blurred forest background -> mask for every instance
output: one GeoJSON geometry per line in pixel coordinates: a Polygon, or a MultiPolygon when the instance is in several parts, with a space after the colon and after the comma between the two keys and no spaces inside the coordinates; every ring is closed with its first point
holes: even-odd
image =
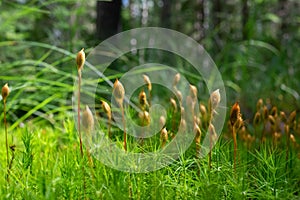
{"type": "MultiPolygon", "coordinates": [[[[13,81],[7,77],[14,73],[31,76],[37,69],[26,68],[15,70],[17,66],[29,66],[31,62],[21,63],[27,60],[47,60],[47,63],[64,69],[65,65],[57,63],[54,59],[60,59],[61,63],[67,61],[63,57],[70,52],[75,53],[83,47],[87,49],[94,47],[107,37],[122,31],[134,28],[152,26],[164,27],[176,30],[193,38],[204,46],[221,71],[226,86],[229,104],[240,101],[246,113],[254,110],[256,100],[261,97],[270,100],[289,112],[294,109],[300,109],[299,93],[300,89],[300,54],[299,50],[300,42],[300,0],[294,0],[169,0],[114,0],[110,2],[91,0],[78,1],[70,0],[1,0],[0,5],[0,60],[1,72],[0,77],[1,81],[13,81]],[[61,55],[49,56],[44,48],[50,49],[55,47],[66,50],[61,55]]],[[[75,64],[70,58],[69,62],[75,64]]],[[[30,65],[36,66],[36,62],[30,65]]],[[[56,76],[52,80],[58,80],[56,76]]]]}

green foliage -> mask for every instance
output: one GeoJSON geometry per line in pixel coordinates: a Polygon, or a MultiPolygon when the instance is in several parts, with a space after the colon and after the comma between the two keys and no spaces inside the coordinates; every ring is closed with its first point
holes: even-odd
{"type": "MultiPolygon", "coordinates": [[[[16,158],[12,171],[10,184],[6,189],[5,176],[0,176],[0,198],[21,199],[76,199],[80,198],[101,199],[128,199],[128,193],[129,179],[132,186],[134,199],[251,199],[256,198],[263,199],[284,198],[296,199],[299,192],[299,168],[300,160],[296,158],[294,152],[293,163],[289,171],[285,171],[285,151],[273,148],[268,144],[255,151],[248,150],[246,146],[240,145],[238,151],[239,159],[236,174],[233,173],[232,142],[221,139],[213,150],[213,165],[210,170],[206,157],[199,160],[194,159],[194,150],[193,146],[173,164],[157,171],[141,174],[130,174],[112,169],[104,165],[99,161],[93,158],[94,168],[90,168],[86,157],[82,161],[78,147],[77,134],[73,130],[74,124],[66,125],[71,122],[67,120],[62,132],[55,129],[37,127],[33,128],[27,127],[19,128],[14,132],[16,144],[16,158]],[[83,193],[83,175],[86,181],[86,194],[83,193]],[[30,171],[25,167],[30,166],[30,171]]],[[[5,160],[2,156],[1,163],[1,171],[5,171],[5,160]]],[[[1,155],[5,151],[3,144],[0,149],[1,155]]],[[[122,146],[122,140],[119,145],[122,146]]]]}
{"type": "Polygon", "coordinates": [[[92,24],[91,16],[96,14],[93,11],[94,1],[83,1],[79,2],[74,0],[70,1],[58,1],[54,0],[46,1],[9,1],[5,0],[0,3],[1,12],[0,17],[1,26],[0,29],[0,42],[13,40],[22,41],[20,40],[34,41],[47,43],[63,47],[69,50],[74,51],[87,45],[87,40],[94,41],[94,32],[95,28],[92,24]],[[85,41],[83,38],[84,35],[85,41]]]}
{"type": "Polygon", "coordinates": [[[73,61],[74,55],[67,51],[45,44],[33,42],[13,42],[9,43],[3,42],[0,45],[0,51],[5,52],[8,50],[21,57],[20,60],[15,60],[9,61],[10,57],[8,53],[4,53],[1,57],[4,62],[0,63],[1,68],[5,68],[5,73],[0,75],[1,83],[7,82],[11,84],[11,95],[8,103],[9,119],[12,123],[10,130],[14,129],[16,127],[32,116],[38,116],[36,123],[40,119],[45,119],[53,125],[58,118],[60,114],[71,109],[70,97],[73,91],[72,82],[73,84],[72,68],[76,69],[75,63],[73,61]],[[30,55],[35,52],[25,49],[30,46],[37,49],[43,50],[36,56],[41,56],[39,59],[33,60],[30,55]],[[60,67],[64,65],[71,67],[60,67]],[[18,44],[17,47],[12,46],[18,44]],[[54,114],[56,118],[52,118],[54,114]]]}
{"type": "MultiPolygon", "coordinates": [[[[167,11],[162,2],[169,2],[169,0],[161,1],[151,1],[143,2],[134,0],[123,6],[121,19],[124,30],[144,26],[162,26],[174,29],[190,36],[200,42],[210,54],[222,73],[226,85],[228,97],[233,101],[240,100],[245,107],[250,108],[258,97],[269,97],[276,104],[281,104],[289,110],[299,107],[299,92],[296,88],[300,87],[298,79],[300,72],[297,67],[300,62],[296,49],[300,35],[298,29],[299,13],[297,9],[299,2],[289,0],[283,1],[271,0],[247,1],[249,15],[243,16],[242,7],[244,1],[239,0],[221,1],[204,1],[202,6],[197,1],[181,0],[171,1],[169,18],[162,18],[167,11]],[[199,39],[199,22],[204,31],[204,38],[199,39]],[[247,39],[243,40],[243,30],[244,25],[247,32],[247,39]],[[204,18],[199,17],[201,8],[204,7],[204,18]],[[242,24],[242,18],[246,17],[246,24],[242,24]],[[274,91],[270,95],[269,91],[274,91]]],[[[96,46],[98,41],[95,36],[96,16],[95,1],[53,1],[2,1],[0,5],[1,10],[0,19],[1,23],[0,32],[0,42],[3,42],[0,48],[0,62],[1,68],[9,69],[22,66],[23,71],[17,71],[29,77],[28,71],[31,75],[36,72],[36,67],[45,64],[59,68],[73,65],[66,62],[65,53],[53,55],[49,48],[36,48],[34,44],[21,45],[13,41],[25,40],[51,44],[52,47],[58,46],[71,52],[76,52],[83,47],[96,46]],[[25,68],[24,63],[28,64],[29,60],[35,69],[25,68]],[[7,48],[7,43],[14,48],[7,48]],[[51,62],[47,61],[51,56],[51,62]]],[[[125,67],[140,64],[138,59],[131,59],[127,63],[115,63],[115,69],[129,69],[125,67]]],[[[168,59],[176,61],[170,66],[178,67],[182,62],[178,59],[168,59]]],[[[183,68],[182,72],[190,78],[189,70],[183,68]]],[[[1,77],[3,81],[7,81],[6,77],[1,77]]],[[[62,83],[70,82],[58,79],[62,83]]],[[[63,71],[69,72],[69,68],[63,71]]]]}
{"type": "Polygon", "coordinates": [[[24,170],[26,170],[31,169],[33,160],[33,147],[34,149],[32,142],[33,137],[31,133],[27,130],[23,133],[22,137],[22,141],[24,146],[24,150],[22,158],[22,162],[21,164],[24,170]]]}

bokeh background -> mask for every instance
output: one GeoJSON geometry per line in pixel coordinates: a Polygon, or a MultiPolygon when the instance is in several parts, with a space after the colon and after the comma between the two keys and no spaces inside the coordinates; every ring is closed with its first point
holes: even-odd
{"type": "MultiPolygon", "coordinates": [[[[73,89],[72,85],[76,74],[76,68],[74,60],[75,55],[83,46],[88,54],[91,49],[107,38],[120,32],[134,28],[152,26],[164,27],[179,31],[191,37],[203,45],[217,65],[223,77],[227,92],[227,100],[229,107],[236,101],[240,102],[245,118],[252,118],[256,102],[260,97],[283,110],[289,112],[300,107],[299,95],[300,85],[300,54],[299,50],[300,40],[300,0],[230,0],[226,1],[216,0],[127,0],[100,1],[92,0],[77,1],[55,0],[1,0],[0,5],[0,84],[8,82],[12,89],[13,102],[10,106],[12,121],[17,121],[16,126],[26,119],[39,117],[35,120],[45,119],[53,124],[58,120],[65,117],[66,112],[72,110],[71,99],[73,89]]],[[[113,80],[117,77],[112,75],[127,71],[125,65],[143,64],[146,60],[136,59],[128,59],[128,63],[119,62],[123,67],[115,67],[108,72],[113,80]]],[[[188,68],[185,75],[189,77],[188,68]]],[[[198,80],[191,80],[196,84],[198,80]]]]}

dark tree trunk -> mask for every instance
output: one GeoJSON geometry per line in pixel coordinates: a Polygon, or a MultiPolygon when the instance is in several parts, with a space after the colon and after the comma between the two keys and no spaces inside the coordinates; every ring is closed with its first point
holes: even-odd
{"type": "Polygon", "coordinates": [[[113,35],[117,33],[119,29],[120,23],[121,12],[122,0],[114,0],[111,2],[97,1],[97,20],[96,24],[97,30],[97,39],[104,40],[113,35]]]}
{"type": "Polygon", "coordinates": [[[221,14],[222,8],[221,10],[222,5],[222,1],[220,0],[213,0],[212,9],[212,15],[213,27],[215,28],[219,28],[221,21],[221,14]]]}
{"type": "Polygon", "coordinates": [[[223,11],[222,6],[226,6],[223,4],[226,4],[226,1],[218,0],[213,0],[212,3],[212,8],[211,13],[213,33],[214,34],[214,38],[213,38],[215,43],[216,49],[220,50],[222,48],[224,39],[226,38],[224,30],[221,29],[221,19],[222,9],[223,11]]]}
{"type": "Polygon", "coordinates": [[[242,0],[242,36],[243,40],[248,40],[249,38],[249,27],[248,29],[249,12],[248,0],[242,0]]]}
{"type": "Polygon", "coordinates": [[[163,5],[161,9],[161,26],[166,28],[170,28],[171,26],[171,1],[169,0],[163,0],[163,5]]]}
{"type": "Polygon", "coordinates": [[[196,8],[196,17],[195,28],[197,32],[197,36],[196,40],[199,41],[203,39],[205,35],[205,29],[204,25],[205,21],[205,13],[204,0],[197,0],[196,3],[195,10],[196,8]]]}

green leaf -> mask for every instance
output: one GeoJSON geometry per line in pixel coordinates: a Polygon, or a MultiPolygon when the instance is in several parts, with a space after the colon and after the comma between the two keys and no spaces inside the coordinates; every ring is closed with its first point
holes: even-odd
{"type": "Polygon", "coordinates": [[[265,15],[265,19],[268,20],[272,21],[273,22],[279,24],[277,23],[281,23],[281,21],[280,17],[273,13],[268,13],[265,15]]]}

